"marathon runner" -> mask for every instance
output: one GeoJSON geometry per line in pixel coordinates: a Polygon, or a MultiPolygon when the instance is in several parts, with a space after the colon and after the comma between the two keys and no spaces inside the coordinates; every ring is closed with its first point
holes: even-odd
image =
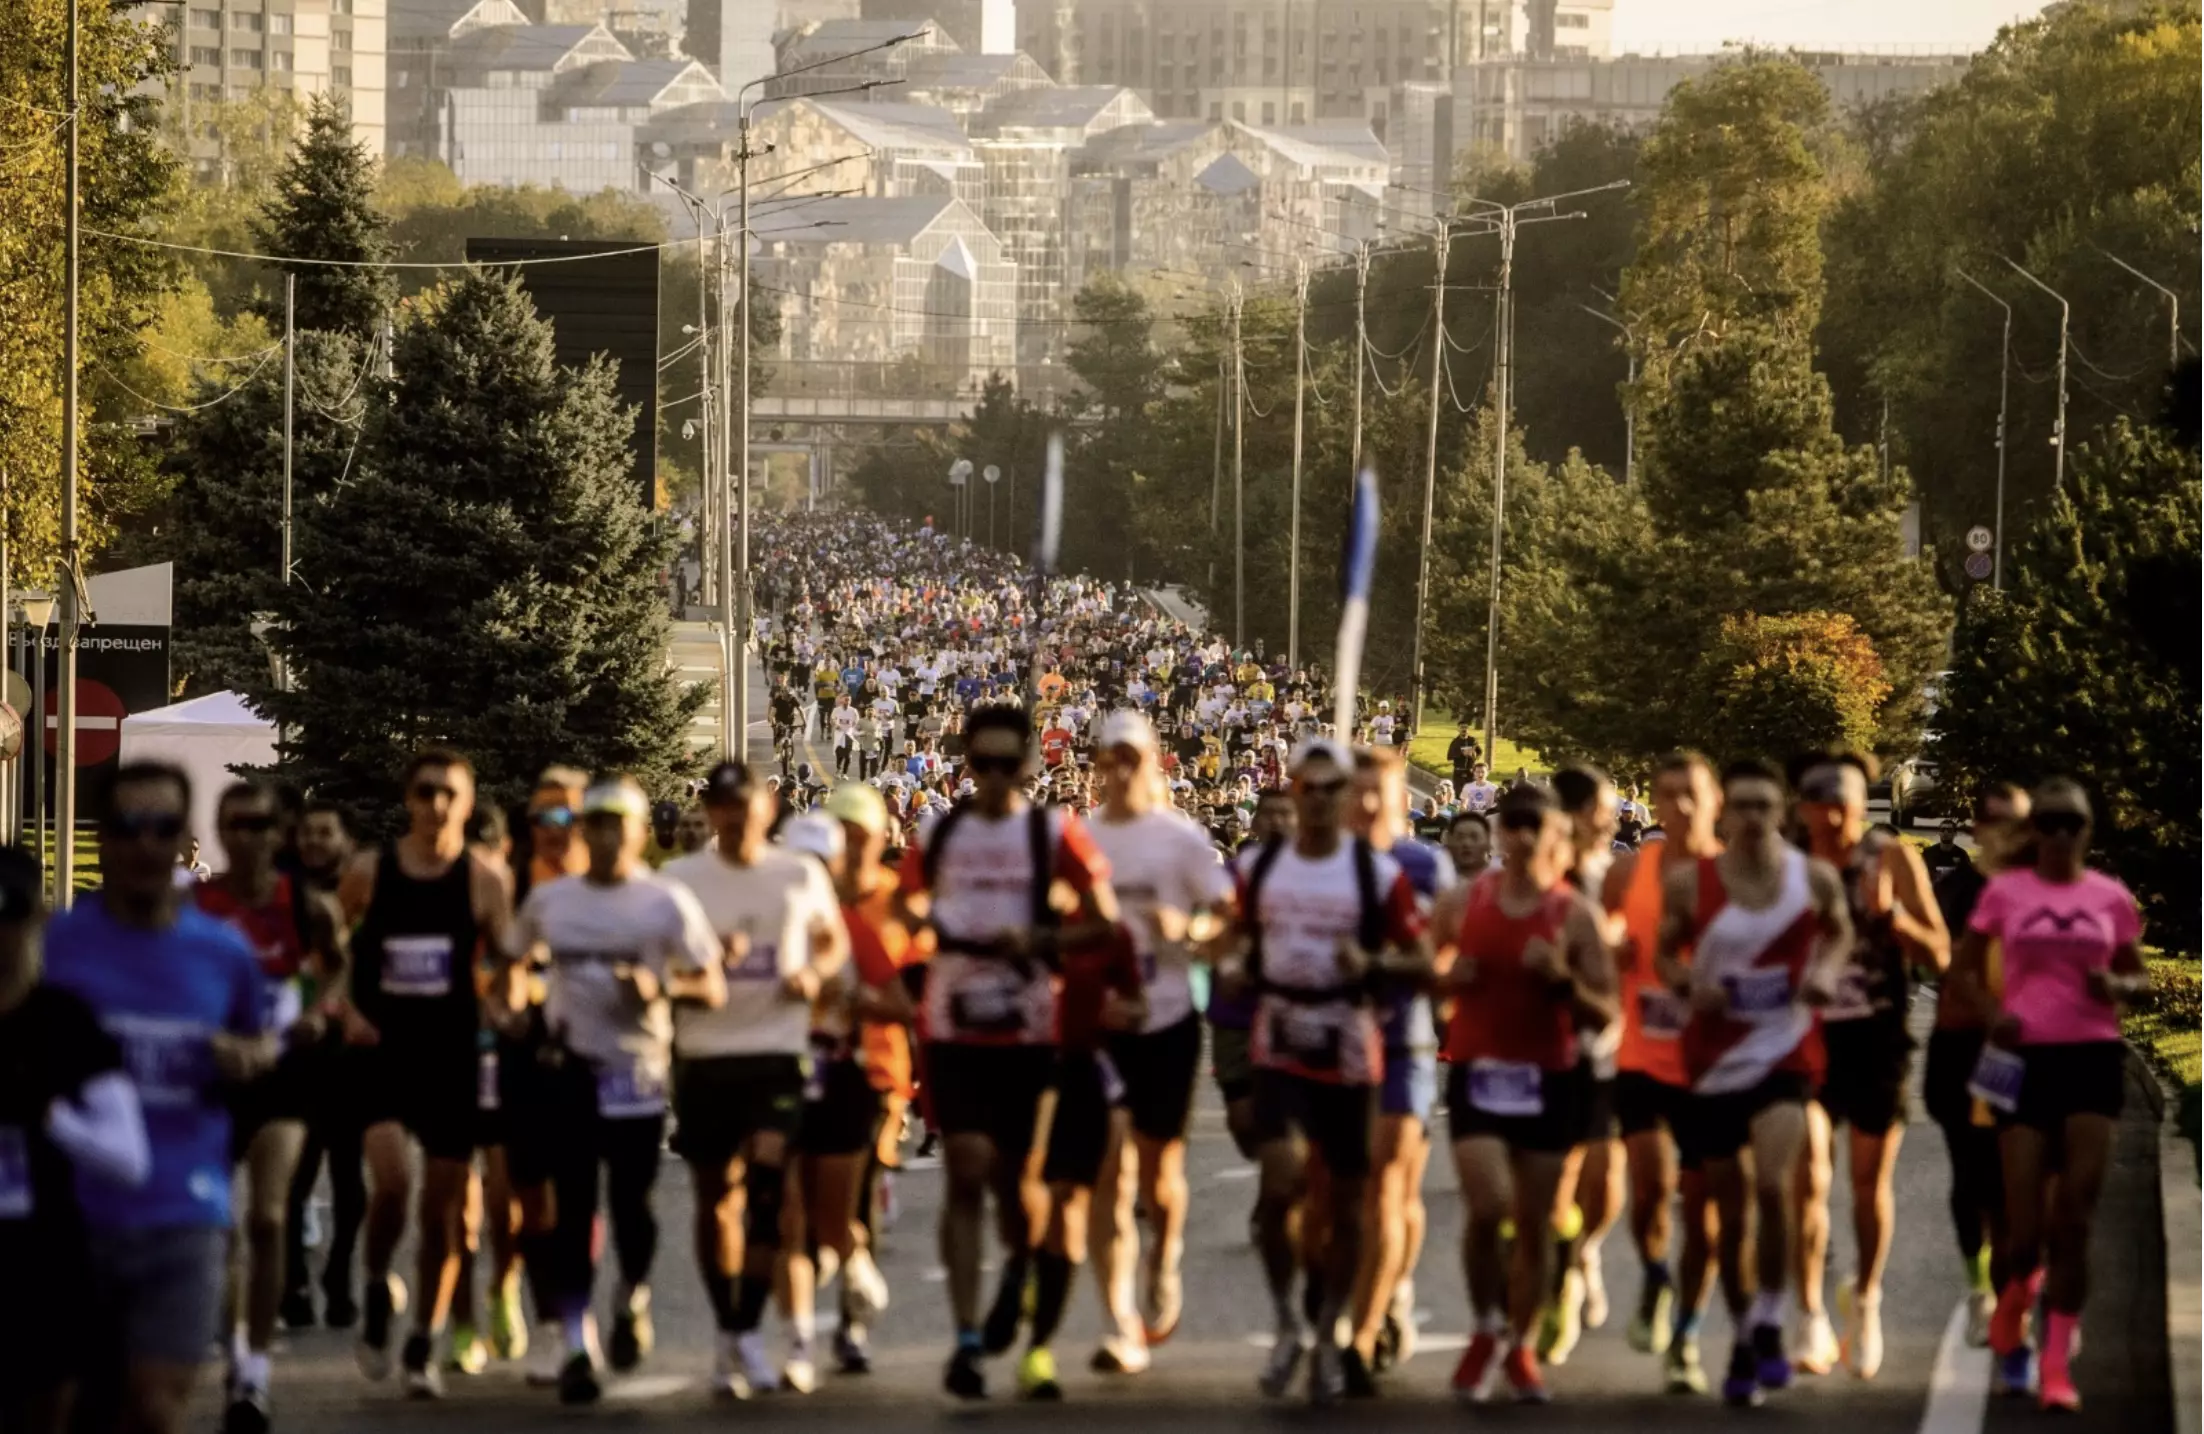
{"type": "Polygon", "coordinates": [[[1474,1328],[1451,1384],[1458,1399],[1484,1402],[1503,1375],[1518,1402],[1544,1403],[1548,1397],[1531,1338],[1551,1286],[1553,1243],[1542,1236],[1562,1218],[1564,1164],[1583,1141],[1593,1104],[1591,1067],[1583,1058],[1584,1033],[1613,1019],[1614,973],[1596,909],[1565,879],[1571,859],[1570,822],[1543,788],[1527,787],[1506,793],[1498,809],[1502,866],[1441,897],[1435,913],[1441,977],[1455,999],[1448,1037],[1450,1134],[1466,1210],[1464,1253],[1474,1328]],[[1501,1255],[1504,1224],[1516,1230],[1511,1261],[1501,1255]]]}
{"type": "MultiPolygon", "coordinates": [[[[1227,1129],[1241,1157],[1252,1162],[1258,1158],[1253,1097],[1253,1065],[1250,1047],[1250,1028],[1257,997],[1252,991],[1227,991],[1223,981],[1213,981],[1205,1014],[1210,1030],[1212,1073],[1225,1107],[1227,1129]]],[[[1297,807],[1291,791],[1264,790],[1250,819],[1247,839],[1238,845],[1236,859],[1273,843],[1289,843],[1294,839],[1297,823],[1297,807]]],[[[1261,1207],[1259,1197],[1248,1218],[1249,1244],[1261,1242],[1261,1207]]]]}
{"type": "MultiPolygon", "coordinates": [[[[316,1323],[307,1251],[308,1210],[326,1155],[331,1193],[325,1223],[322,1318],[330,1329],[347,1329],[357,1322],[357,1305],[351,1289],[353,1252],[367,1206],[360,1131],[350,1096],[338,1089],[334,1076],[342,1067],[342,1027],[333,1023],[323,1036],[326,1079],[316,1086],[305,1142],[296,1166],[286,1209],[286,1291],[280,1314],[288,1329],[310,1328],[316,1323]]],[[[341,809],[325,800],[306,802],[296,831],[296,859],[288,873],[298,888],[334,903],[343,872],[354,854],[354,844],[341,809]]]]}
{"type": "Polygon", "coordinates": [[[1694,1096],[1678,1138],[1682,1160],[1702,1162],[1719,1221],[1717,1257],[1736,1342],[1722,1387],[1725,1401],[1748,1406],[1791,1383],[1792,1366],[1784,1350],[1784,1287],[1799,1240],[1795,1197],[1811,1097],[1825,1070],[1817,1012],[1833,1000],[1851,952],[1852,932],[1842,881],[1833,868],[1786,845],[1781,836],[1787,787],[1773,766],[1750,760],[1731,764],[1722,774],[1724,847],[1720,854],[1674,865],[1663,877],[1663,910],[1656,960],[1658,978],[1691,1007],[1682,1042],[1694,1096]]]}
{"type": "Polygon", "coordinates": [[[831,885],[817,862],[766,843],[775,815],[773,796],[745,763],[726,761],[707,776],[702,799],[716,834],[716,846],[670,862],[661,874],[694,892],[720,944],[727,988],[723,1007],[687,1006],[676,1012],[673,1077],[677,1152],[689,1166],[695,1193],[695,1245],[699,1268],[720,1335],[712,1380],[715,1395],[738,1400],[783,1387],[806,1394],[816,1381],[809,1343],[799,1338],[785,1366],[776,1370],[759,1328],[776,1276],[786,1206],[788,1164],[803,1112],[812,1007],[848,958],[848,945],[831,885]]]}
{"type": "Polygon", "coordinates": [[[1835,868],[1844,879],[1856,947],[1835,999],[1820,1014],[1828,1072],[1809,1112],[1807,1155],[1803,1163],[1799,1263],[1800,1294],[1806,1326],[1797,1365],[1810,1373],[1825,1373],[1837,1352],[1821,1300],[1821,1277],[1828,1234],[1827,1196],[1832,1164],[1832,1127],[1849,1125],[1848,1167],[1851,1181],[1857,1272],[1839,1296],[1850,1317],[1842,1351],[1859,1377],[1874,1378],[1884,1357],[1880,1287],[1896,1221],[1892,1179],[1904,1128],[1904,1093],[1913,1041],[1906,1028],[1911,967],[1942,973],[1949,963],[1949,939],[1918,850],[1899,839],[1871,837],[1866,830],[1866,791],[1875,774],[1873,757],[1841,749],[1798,762],[1798,810],[1811,855],[1835,868]]]}
{"type": "Polygon", "coordinates": [[[2094,813],[2080,785],[2059,777],[2037,787],[2028,819],[2034,859],[1993,876],[1974,908],[1959,958],[1959,981],[1989,1030],[1970,1087],[1998,1112],[2006,1214],[2005,1278],[1989,1335],[2004,1390],[2024,1393],[2028,1386],[2028,1328],[2039,1266],[2046,1268],[2039,1401],[2045,1409],[2079,1411],[2082,1402],[2069,1369],[2089,1277],[2089,1243],[2123,1099],[2125,1056],[2118,1007],[2145,992],[2149,981],[2140,954],[2141,919],[2134,896],[2118,879],[2086,867],[2094,813]],[[1990,942],[2003,950],[2002,994],[1993,994],[1985,975],[1990,942]],[[2051,1148],[2060,1152],[2056,1193],[2045,1218],[2044,1178],[2051,1148]]]}
{"type": "Polygon", "coordinates": [[[406,1310],[406,1287],[391,1271],[412,1188],[410,1143],[418,1142],[423,1157],[418,1214],[417,1309],[402,1355],[408,1394],[438,1398],[443,1388],[435,1357],[456,1282],[463,1220],[477,1129],[482,1001],[473,975],[479,945],[505,941],[511,920],[510,896],[498,872],[467,846],[467,822],[474,805],[473,767],[458,753],[432,747],[413,757],[401,776],[409,828],[395,841],[356,857],[343,878],[338,897],[353,931],[353,977],[342,1017],[349,1050],[342,1075],[357,1098],[371,1189],[366,1231],[364,1312],[357,1352],[361,1370],[371,1381],[388,1377],[391,1322],[406,1310]]]}

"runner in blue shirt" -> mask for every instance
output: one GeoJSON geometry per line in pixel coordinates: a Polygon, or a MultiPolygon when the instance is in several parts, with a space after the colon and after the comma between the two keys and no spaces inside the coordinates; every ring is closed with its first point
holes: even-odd
{"type": "Polygon", "coordinates": [[[185,773],[164,763],[128,763],[117,771],[99,839],[104,886],[52,921],[46,940],[49,981],[82,999],[118,1046],[142,1104],[152,1158],[146,1180],[133,1187],[94,1170],[79,1170],[78,1193],[90,1234],[95,1357],[122,1363],[84,1381],[85,1401],[120,1400],[113,1418],[91,1417],[89,1427],[123,1427],[163,1434],[180,1428],[197,1375],[218,1333],[231,1224],[231,1123],[225,1094],[271,1068],[277,1052],[255,952],[234,928],[191,907],[172,877],[187,838],[190,784],[185,773]]]}

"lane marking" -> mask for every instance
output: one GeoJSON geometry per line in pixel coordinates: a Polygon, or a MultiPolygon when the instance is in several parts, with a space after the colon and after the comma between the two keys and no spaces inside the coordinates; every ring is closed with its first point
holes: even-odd
{"type": "Polygon", "coordinates": [[[1954,1309],[1940,1340],[1929,1383],[1929,1391],[1918,1434],[1978,1434],[1985,1422],[1992,1371],[1992,1356],[1987,1349],[1974,1349],[1967,1344],[1968,1302],[1962,1299],[1954,1309]]]}

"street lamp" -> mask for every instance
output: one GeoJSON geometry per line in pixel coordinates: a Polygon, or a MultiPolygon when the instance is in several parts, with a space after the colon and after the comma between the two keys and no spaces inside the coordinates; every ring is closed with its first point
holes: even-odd
{"type": "Polygon", "coordinates": [[[2062,491],[2066,440],[2066,419],[2068,398],[2067,373],[2070,321],[2070,305],[2067,299],[2020,265],[2007,258],[2003,261],[2032,284],[2059,303],[2061,311],[2059,356],[2057,367],[2057,412],[2053,440],[2056,454],[2055,464],[2054,493],[2062,491]]]}
{"type": "Polygon", "coordinates": [[[13,616],[30,655],[28,661],[33,696],[25,750],[30,760],[30,795],[39,861],[44,865],[46,854],[45,778],[47,723],[45,713],[45,635],[57,604],[53,594],[41,591],[24,591],[11,595],[13,616]]]}
{"type": "Polygon", "coordinates": [[[961,537],[966,535],[969,492],[969,482],[975,467],[969,460],[960,458],[953,463],[948,471],[948,480],[954,491],[951,524],[952,531],[961,537]]]}
{"type": "MultiPolygon", "coordinates": [[[[1637,372],[1635,349],[1630,328],[1621,321],[1601,310],[1580,303],[1580,309],[1623,335],[1627,361],[1626,385],[1633,391],[1625,398],[1624,411],[1626,430],[1625,487],[1634,485],[1634,388],[1637,372]]],[[[1603,293],[1603,297],[1613,298],[1603,293]]]]}
{"type": "Polygon", "coordinates": [[[1979,291],[2003,311],[2000,381],[2000,404],[1996,435],[1997,464],[1994,523],[1993,590],[2002,590],[2003,516],[2007,450],[2007,431],[2012,320],[2012,306],[1964,270],[1955,267],[1954,273],[1979,291]]]}
{"type": "Polygon", "coordinates": [[[996,543],[994,491],[1002,476],[1001,467],[990,463],[983,468],[981,475],[988,486],[989,500],[989,548],[994,548],[996,543]]]}

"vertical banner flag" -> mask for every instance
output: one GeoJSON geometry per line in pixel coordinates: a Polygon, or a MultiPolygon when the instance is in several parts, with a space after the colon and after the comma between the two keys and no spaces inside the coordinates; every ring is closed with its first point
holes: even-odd
{"type": "Polygon", "coordinates": [[[1044,670],[1040,618],[1048,585],[1055,572],[1060,547],[1063,477],[1063,439],[1060,431],[1050,435],[1047,443],[1038,538],[1034,556],[1035,580],[1031,611],[1028,615],[1029,630],[1033,647],[1027,694],[1029,711],[1037,705],[1038,682],[1044,670]]]}
{"type": "Polygon", "coordinates": [[[1335,662],[1336,698],[1333,735],[1342,742],[1352,741],[1359,674],[1365,642],[1378,532],[1378,495],[1374,471],[1364,468],[1357,481],[1342,561],[1342,601],[1335,662]]]}

